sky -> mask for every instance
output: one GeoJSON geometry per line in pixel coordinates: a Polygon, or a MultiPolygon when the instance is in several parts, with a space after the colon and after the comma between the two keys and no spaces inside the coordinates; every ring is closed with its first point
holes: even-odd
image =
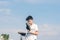
{"type": "Polygon", "coordinates": [[[20,36],[17,32],[20,31],[24,31],[25,33],[26,29],[25,26],[26,28],[25,24],[26,22],[25,18],[30,15],[32,15],[34,18],[34,22],[38,25],[39,31],[38,40],[60,40],[60,0],[0,0],[0,34],[4,33],[3,34],[5,33],[10,34],[10,39],[17,40],[19,40],[20,36]]]}

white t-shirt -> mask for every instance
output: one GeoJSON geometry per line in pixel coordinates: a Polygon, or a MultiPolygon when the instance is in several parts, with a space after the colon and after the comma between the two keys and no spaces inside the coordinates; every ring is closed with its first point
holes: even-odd
{"type": "MultiPolygon", "coordinates": [[[[37,35],[30,34],[28,31],[27,38],[28,40],[32,40],[37,39],[37,35]]],[[[39,31],[38,30],[38,26],[36,24],[32,24],[30,27],[31,32],[39,31]]]]}

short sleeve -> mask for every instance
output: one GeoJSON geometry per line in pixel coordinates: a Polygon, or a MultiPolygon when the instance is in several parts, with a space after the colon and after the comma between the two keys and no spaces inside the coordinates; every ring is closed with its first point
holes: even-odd
{"type": "Polygon", "coordinates": [[[35,25],[35,31],[38,31],[38,27],[39,26],[35,25]]]}

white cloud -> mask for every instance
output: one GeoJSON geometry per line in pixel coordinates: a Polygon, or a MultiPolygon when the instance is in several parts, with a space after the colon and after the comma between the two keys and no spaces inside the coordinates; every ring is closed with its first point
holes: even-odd
{"type": "Polygon", "coordinates": [[[24,0],[25,2],[35,4],[35,3],[39,3],[40,0],[24,0]]]}
{"type": "Polygon", "coordinates": [[[10,16],[6,16],[2,15],[4,16],[0,16],[0,33],[16,33],[22,29],[16,29],[20,27],[21,27],[21,22],[22,24],[21,20],[16,17],[11,15],[10,16]]]}
{"type": "Polygon", "coordinates": [[[21,2],[25,0],[23,0],[12,0],[15,2],[21,2]]]}
{"type": "Polygon", "coordinates": [[[58,32],[56,31],[51,27],[47,24],[44,24],[40,26],[40,31],[41,35],[53,36],[58,35],[58,32]]]}
{"type": "MultiPolygon", "coordinates": [[[[22,25],[21,18],[20,17],[22,16],[19,17],[11,15],[7,16],[5,16],[4,12],[1,16],[0,14],[0,33],[7,33],[5,32],[12,33],[17,33],[19,31],[19,27],[21,30],[22,27],[20,26],[22,25]],[[20,27],[21,27],[21,28],[20,28],[20,27]]],[[[0,11],[3,11],[2,8],[0,11]]],[[[7,15],[7,14],[6,13],[6,15],[7,15]]]]}
{"type": "Polygon", "coordinates": [[[1,14],[6,15],[10,15],[11,11],[12,10],[5,7],[8,7],[11,3],[8,1],[0,1],[0,16],[1,14]]]}
{"type": "Polygon", "coordinates": [[[60,1],[60,0],[14,0],[16,2],[24,2],[32,4],[46,4],[44,3],[52,4],[56,4],[60,3],[59,1],[60,1]]]}
{"type": "MultiPolygon", "coordinates": [[[[22,31],[21,29],[0,29],[0,33],[17,33],[22,31]]],[[[24,29],[23,31],[24,32],[24,29]]]]}
{"type": "Polygon", "coordinates": [[[6,15],[10,15],[11,13],[11,9],[0,9],[0,14],[6,15]]]}
{"type": "Polygon", "coordinates": [[[10,2],[6,1],[0,1],[0,7],[4,7],[10,5],[10,2]]]}

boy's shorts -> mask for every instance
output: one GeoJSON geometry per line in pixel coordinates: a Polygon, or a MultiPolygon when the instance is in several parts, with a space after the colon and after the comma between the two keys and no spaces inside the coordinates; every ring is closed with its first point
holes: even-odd
{"type": "Polygon", "coordinates": [[[28,40],[35,40],[37,39],[28,38],[30,39],[25,39],[28,40]]]}
{"type": "Polygon", "coordinates": [[[38,40],[31,37],[27,37],[26,40],[38,40]]]}

